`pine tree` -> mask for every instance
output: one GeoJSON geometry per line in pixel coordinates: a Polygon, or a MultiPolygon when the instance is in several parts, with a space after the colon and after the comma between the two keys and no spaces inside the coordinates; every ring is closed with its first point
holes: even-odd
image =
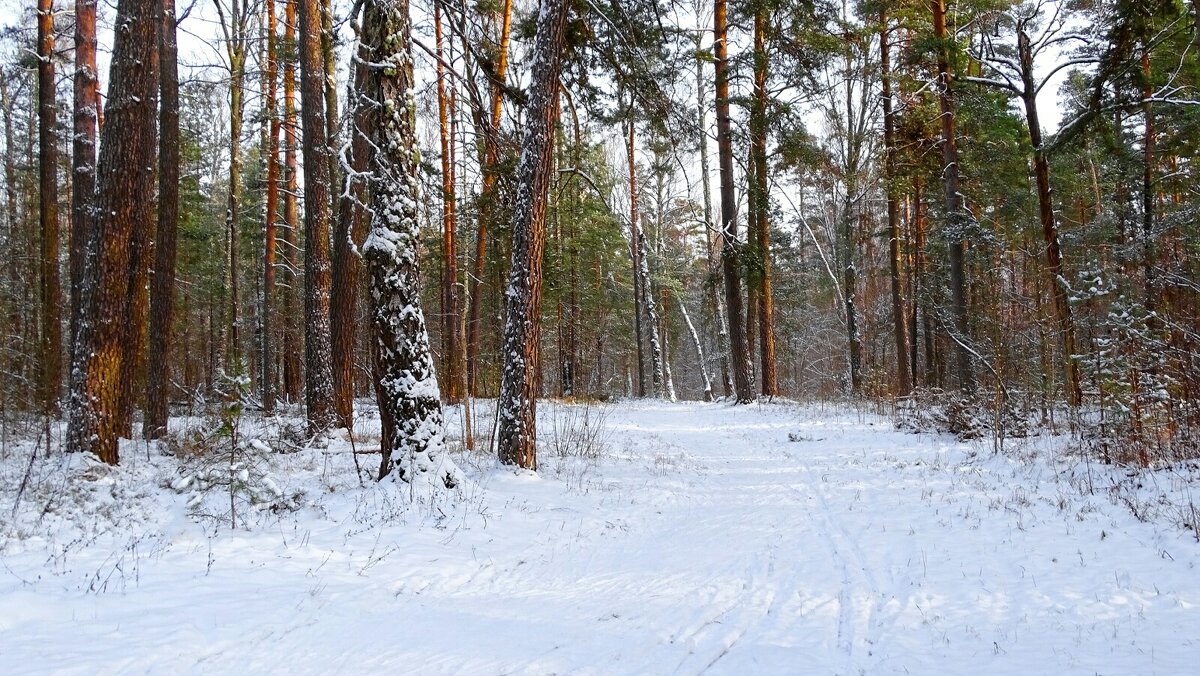
{"type": "Polygon", "coordinates": [[[176,273],[179,212],[180,168],[179,89],[177,59],[176,16],[174,0],[162,0],[162,16],[158,35],[159,45],[159,147],[158,160],[159,190],[153,283],[151,290],[148,369],[143,435],[148,439],[160,438],[167,432],[169,413],[169,389],[172,382],[172,335],[174,319],[174,290],[176,273]]]}
{"type": "Polygon", "coordinates": [[[115,465],[119,459],[117,441],[121,423],[118,412],[124,351],[125,329],[130,298],[130,241],[136,223],[150,220],[150,200],[129,198],[133,195],[150,195],[154,189],[154,95],[157,84],[154,61],[160,9],[158,0],[122,0],[118,3],[116,24],[125,28],[115,33],[105,118],[98,162],[98,211],[94,230],[87,247],[86,278],[82,285],[83,311],[79,325],[79,351],[72,369],[71,400],[67,445],[68,450],[92,452],[104,461],[115,465]]]}
{"type": "Polygon", "coordinates": [[[517,168],[517,190],[513,214],[513,247],[511,271],[507,289],[506,318],[502,350],[503,360],[496,445],[501,463],[537,470],[536,445],[536,399],[538,392],[540,361],[540,308],[547,194],[552,180],[554,135],[558,112],[558,93],[569,0],[545,0],[540,8],[533,51],[526,127],[517,168]]]}
{"type": "Polygon", "coordinates": [[[373,210],[371,230],[362,250],[369,266],[376,398],[380,409],[383,457],[379,478],[392,474],[398,479],[410,483],[420,480],[451,488],[461,483],[461,473],[446,455],[440,395],[424,315],[421,309],[417,250],[419,239],[418,205],[422,199],[418,176],[419,152],[416,142],[413,63],[410,51],[411,27],[407,0],[369,0],[364,10],[363,49],[372,64],[386,64],[386,68],[373,69],[365,97],[378,105],[379,119],[374,127],[371,195],[373,210]]]}
{"type": "MultiPolygon", "coordinates": [[[[301,81],[304,175],[305,297],[304,302],[305,336],[305,397],[309,430],[315,434],[331,428],[336,422],[331,362],[330,297],[331,282],[330,251],[330,184],[327,131],[325,120],[325,75],[320,40],[302,39],[299,46],[301,81]]],[[[318,36],[321,30],[319,0],[295,0],[298,4],[298,34],[305,36],[318,36]]]]}

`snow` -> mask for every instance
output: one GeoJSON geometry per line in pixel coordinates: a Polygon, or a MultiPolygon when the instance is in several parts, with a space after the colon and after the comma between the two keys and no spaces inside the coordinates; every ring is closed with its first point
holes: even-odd
{"type": "MultiPolygon", "coordinates": [[[[991,454],[991,442],[962,443],[944,435],[899,433],[889,419],[838,405],[644,402],[603,405],[540,403],[540,474],[500,467],[488,456],[462,450],[458,408],[447,409],[447,438],[469,480],[460,492],[412,497],[394,482],[359,484],[348,438],[335,434],[321,447],[273,454],[261,470],[270,492],[288,496],[292,508],[246,511],[233,532],[222,518],[188,515],[184,462],[130,442],[115,470],[78,456],[40,456],[18,514],[0,527],[0,673],[591,673],[871,673],[1192,673],[1200,653],[1200,544],[1166,519],[1137,520],[1124,498],[1160,505],[1143,493],[1113,491],[1130,473],[1065,455],[1065,438],[1009,440],[1002,455],[991,454]]],[[[297,420],[244,422],[247,454],[279,445],[297,420]]],[[[0,464],[5,516],[29,456],[10,447],[0,464]]],[[[1165,484],[1160,495],[1185,506],[1192,477],[1141,474],[1138,483],[1165,484]]],[[[358,449],[369,446],[379,419],[360,409],[358,449]]],[[[495,416],[489,401],[475,409],[480,429],[495,416]]],[[[229,502],[220,492],[202,499],[207,511],[229,502]]],[[[175,432],[190,421],[172,419],[175,432]]]]}

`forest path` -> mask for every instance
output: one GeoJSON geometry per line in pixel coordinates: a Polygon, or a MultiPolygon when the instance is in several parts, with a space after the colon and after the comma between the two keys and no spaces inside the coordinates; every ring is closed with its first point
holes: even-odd
{"type": "MultiPolygon", "coordinates": [[[[626,402],[607,410],[608,453],[596,462],[554,456],[543,442],[541,476],[513,473],[478,458],[477,484],[461,502],[399,509],[373,488],[324,498],[322,517],[302,512],[256,530],[201,539],[192,530],[170,531],[156,548],[125,563],[123,592],[91,595],[43,584],[29,591],[6,580],[0,588],[0,672],[71,671],[237,673],[534,673],[663,674],[1092,673],[1188,673],[1200,652],[1200,586],[1195,545],[1140,524],[1103,498],[1087,498],[1058,482],[1051,464],[996,458],[946,437],[899,433],[883,418],[835,407],[626,402]]],[[[549,439],[563,424],[581,409],[545,404],[542,432],[549,439]]]]}

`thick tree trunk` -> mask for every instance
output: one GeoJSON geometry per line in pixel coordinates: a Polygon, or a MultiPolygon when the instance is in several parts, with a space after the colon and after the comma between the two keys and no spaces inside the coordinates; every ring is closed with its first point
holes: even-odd
{"type": "MultiPolygon", "coordinates": [[[[941,143],[943,166],[942,173],[945,191],[946,233],[949,246],[949,281],[952,301],[953,327],[956,361],[955,368],[960,389],[972,393],[976,385],[971,351],[967,344],[970,334],[966,287],[965,266],[966,215],[963,208],[960,187],[960,175],[956,135],[956,115],[948,48],[943,45],[938,50],[937,62],[939,98],[942,132],[941,143]]],[[[935,39],[942,42],[948,39],[946,23],[946,0],[931,0],[935,39]]]]}
{"type": "Polygon", "coordinates": [[[749,348],[746,340],[739,263],[740,246],[737,237],[737,210],[734,187],[732,139],[729,94],[729,68],[727,42],[726,0],[715,0],[714,15],[714,40],[716,99],[721,202],[722,258],[726,307],[730,337],[731,367],[734,384],[734,395],[738,403],[748,403],[754,400],[750,378],[749,348]]]}
{"type": "MultiPolygon", "coordinates": [[[[309,432],[316,435],[336,425],[331,363],[330,310],[331,269],[330,260],[330,183],[328,150],[325,120],[325,74],[319,39],[300,41],[299,55],[301,82],[304,169],[305,287],[305,394],[309,432]]],[[[300,34],[308,36],[320,35],[320,0],[298,0],[298,29],[300,34]]]]}
{"type": "Polygon", "coordinates": [[[276,264],[278,228],[279,169],[280,120],[277,105],[278,83],[278,68],[275,0],[264,0],[265,6],[266,61],[263,73],[264,108],[268,127],[266,145],[266,177],[264,209],[263,293],[260,314],[262,331],[261,346],[262,379],[261,383],[263,411],[269,414],[274,412],[277,395],[275,356],[276,349],[274,316],[276,289],[276,264]]]}
{"type": "Polygon", "coordinates": [[[109,123],[103,129],[98,166],[99,184],[96,226],[91,239],[83,289],[84,311],[79,327],[80,359],[72,368],[72,399],[67,445],[68,450],[92,452],[110,465],[118,462],[119,400],[129,296],[130,239],[135,224],[150,219],[150,199],[130,199],[130,195],[152,195],[154,182],[155,70],[153,62],[158,28],[159,0],[120,0],[115,23],[122,28],[115,33],[106,115],[109,123]]]}
{"type": "Polygon", "coordinates": [[[145,412],[142,435],[147,439],[158,439],[165,435],[168,427],[172,364],[171,356],[177,244],[180,157],[179,104],[175,0],[161,0],[162,12],[159,36],[159,155],[158,159],[159,191],[154,269],[150,301],[150,322],[145,412]]]}
{"type": "Polygon", "coordinates": [[[59,268],[59,243],[60,237],[57,166],[58,160],[56,94],[54,51],[55,42],[53,0],[38,0],[38,96],[39,204],[41,243],[41,325],[40,382],[42,410],[47,414],[58,414],[62,369],[62,332],[60,319],[61,287],[59,268]]]}
{"type": "Polygon", "coordinates": [[[371,63],[389,63],[388,69],[373,69],[365,95],[377,103],[380,117],[372,129],[373,147],[371,196],[373,209],[370,234],[362,247],[370,274],[375,387],[381,420],[382,436],[381,479],[389,474],[404,482],[424,481],[437,487],[452,488],[461,481],[461,473],[445,453],[444,434],[440,395],[424,316],[421,309],[418,258],[420,233],[418,211],[421,200],[415,120],[413,61],[410,54],[411,26],[407,0],[369,0],[364,12],[364,48],[371,63]]]}
{"type": "Polygon", "coordinates": [[[498,135],[501,123],[503,92],[501,85],[506,77],[508,58],[508,48],[511,28],[512,0],[505,0],[502,12],[502,26],[497,55],[495,78],[491,91],[492,97],[491,132],[490,137],[486,137],[483,164],[483,184],[479,202],[477,235],[474,260],[469,287],[466,354],[467,392],[470,396],[478,396],[477,384],[479,347],[481,333],[480,316],[483,299],[480,286],[485,274],[489,219],[494,211],[494,188],[499,157],[498,135]]]}
{"type": "Polygon", "coordinates": [[[902,273],[903,252],[901,243],[900,212],[896,151],[896,124],[893,98],[891,61],[890,28],[886,11],[880,16],[880,65],[882,85],[882,101],[884,125],[885,165],[885,187],[887,198],[887,209],[889,248],[889,271],[890,275],[893,329],[896,353],[896,395],[901,396],[909,395],[912,385],[912,377],[909,356],[909,339],[902,273]]]}
{"type": "Polygon", "coordinates": [[[502,463],[536,470],[536,400],[540,366],[540,331],[539,310],[542,286],[542,257],[545,239],[545,217],[549,188],[552,181],[554,135],[558,112],[558,95],[561,61],[569,3],[565,0],[544,0],[540,9],[533,52],[526,124],[517,171],[517,190],[513,215],[513,252],[507,295],[506,320],[503,343],[503,362],[496,441],[498,457],[502,463]]]}

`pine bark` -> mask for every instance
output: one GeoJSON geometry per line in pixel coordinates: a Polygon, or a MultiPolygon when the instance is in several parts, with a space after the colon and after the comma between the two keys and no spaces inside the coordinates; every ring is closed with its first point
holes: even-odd
{"type": "Polygon", "coordinates": [[[154,255],[155,259],[150,302],[150,321],[146,394],[143,434],[146,439],[160,439],[167,431],[169,415],[169,395],[172,378],[171,350],[173,337],[174,291],[176,272],[180,159],[179,96],[175,0],[161,0],[162,13],[159,37],[159,146],[158,156],[159,193],[154,255]]]}
{"type": "Polygon", "coordinates": [[[62,332],[60,319],[61,287],[59,268],[59,242],[60,238],[57,165],[58,161],[57,117],[54,49],[55,45],[53,0],[38,0],[38,95],[39,209],[41,244],[41,322],[40,381],[42,411],[49,415],[58,414],[62,371],[62,332]]]}
{"type": "Polygon", "coordinates": [[[97,45],[96,24],[97,13],[96,0],[75,0],[75,67],[73,87],[72,157],[70,255],[71,321],[69,343],[71,364],[75,363],[78,327],[82,310],[82,288],[87,245],[90,240],[93,220],[96,178],[97,125],[99,114],[98,82],[96,60],[97,45]]]}
{"type": "MultiPolygon", "coordinates": [[[[367,141],[353,130],[358,121],[352,118],[348,126],[352,134],[349,153],[343,156],[343,142],[340,138],[336,77],[335,39],[331,0],[322,0],[322,49],[325,71],[326,120],[328,135],[331,185],[338,186],[339,193],[334,196],[337,212],[334,226],[330,322],[331,328],[331,349],[334,402],[338,425],[350,429],[353,424],[354,358],[360,262],[354,251],[356,241],[361,241],[364,227],[363,214],[354,202],[363,196],[361,186],[354,173],[366,170],[367,141]],[[349,172],[342,165],[347,161],[349,172]]],[[[355,80],[366,76],[360,63],[352,71],[355,80]]]]}
{"type": "Polygon", "coordinates": [[[749,349],[745,333],[744,315],[739,266],[740,247],[737,237],[737,209],[734,187],[732,139],[729,94],[729,61],[727,45],[727,0],[714,0],[714,37],[716,114],[717,122],[723,244],[721,257],[723,270],[726,307],[730,337],[731,367],[734,384],[734,395],[738,403],[750,403],[754,398],[750,377],[749,349]]]}
{"type": "Polygon", "coordinates": [[[367,84],[368,68],[362,64],[355,64],[353,82],[348,86],[351,93],[348,130],[350,135],[346,151],[339,150],[350,170],[343,174],[341,193],[337,197],[338,211],[335,224],[331,305],[332,359],[336,411],[339,425],[350,429],[353,424],[354,360],[359,280],[362,268],[354,247],[365,235],[366,223],[361,205],[366,197],[365,183],[360,177],[369,167],[372,108],[357,98],[367,84]]]}
{"type": "Polygon", "coordinates": [[[410,52],[411,30],[407,0],[369,0],[364,14],[364,46],[371,62],[389,64],[386,69],[373,69],[366,95],[378,104],[380,119],[373,132],[374,157],[371,163],[373,212],[371,230],[363,248],[370,275],[375,387],[381,418],[383,458],[379,478],[390,475],[409,483],[422,478],[450,489],[461,481],[461,474],[445,454],[440,396],[424,315],[421,310],[418,261],[419,229],[418,206],[422,198],[418,176],[418,150],[416,141],[413,63],[410,52]]]}
{"type": "MultiPolygon", "coordinates": [[[[330,293],[331,289],[329,161],[325,117],[325,73],[319,40],[306,39],[299,42],[301,82],[305,212],[304,216],[305,242],[304,261],[305,283],[305,396],[309,431],[313,434],[321,433],[337,424],[331,364],[330,293]]],[[[301,35],[318,36],[321,30],[319,0],[298,0],[298,30],[301,35]]]]}
{"type": "Polygon", "coordinates": [[[152,195],[154,182],[155,70],[153,61],[158,28],[159,0],[122,0],[118,3],[106,114],[108,124],[103,127],[98,164],[98,207],[94,235],[90,241],[83,297],[85,309],[79,327],[80,358],[72,370],[72,399],[67,442],[68,450],[93,452],[103,461],[114,465],[119,459],[117,443],[120,421],[117,411],[124,354],[123,343],[130,297],[129,283],[130,241],[135,223],[149,221],[151,200],[129,198],[133,195],[152,195]]]}
{"type": "MultiPolygon", "coordinates": [[[[118,403],[119,433],[122,438],[133,438],[133,417],[139,397],[145,391],[135,388],[135,384],[142,384],[146,376],[147,349],[149,337],[150,295],[151,268],[154,257],[154,239],[156,219],[151,215],[155,210],[153,201],[147,199],[146,216],[135,221],[130,241],[130,254],[128,291],[129,297],[126,312],[123,342],[124,350],[118,403]]],[[[155,30],[150,63],[153,82],[151,102],[152,112],[157,112],[159,76],[158,36],[161,22],[161,2],[155,0],[155,30]]],[[[157,116],[152,114],[150,150],[146,166],[153,167],[157,165],[157,116]]]]}
{"type": "Polygon", "coordinates": [[[567,0],[543,0],[539,14],[533,51],[526,125],[517,168],[517,192],[513,215],[513,246],[511,270],[507,292],[506,321],[502,348],[503,359],[496,450],[502,463],[536,471],[536,401],[540,367],[540,325],[539,310],[542,286],[542,256],[544,248],[546,206],[550,184],[553,180],[553,153],[555,126],[558,114],[558,91],[568,5],[567,0]]]}

